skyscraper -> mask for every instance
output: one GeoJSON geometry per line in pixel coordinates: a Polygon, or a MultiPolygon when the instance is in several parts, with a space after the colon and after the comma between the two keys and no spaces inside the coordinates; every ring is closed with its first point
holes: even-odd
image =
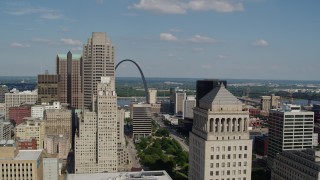
{"type": "Polygon", "coordinates": [[[93,99],[93,112],[84,111],[83,117],[80,119],[79,126],[79,131],[75,139],[75,173],[87,173],[110,172],[117,172],[118,168],[118,157],[117,153],[118,148],[117,117],[117,97],[115,91],[115,82],[114,77],[101,77],[101,83],[97,83],[97,92],[93,99]]]}
{"type": "Polygon", "coordinates": [[[300,150],[308,148],[312,148],[313,144],[313,139],[314,117],[314,112],[303,111],[299,105],[286,104],[282,109],[272,110],[269,111],[269,118],[268,122],[269,126],[269,133],[268,156],[268,163],[269,167],[272,167],[273,161],[277,154],[285,150],[300,150]]]}
{"type": "Polygon", "coordinates": [[[84,45],[83,52],[83,96],[84,108],[88,109],[92,109],[92,99],[93,95],[96,95],[98,82],[100,82],[101,77],[114,77],[114,47],[111,42],[107,37],[106,33],[102,32],[93,32],[91,38],[89,38],[87,44],[84,45]]]}
{"type": "Polygon", "coordinates": [[[39,74],[37,79],[38,97],[38,104],[47,103],[53,103],[54,101],[58,101],[58,81],[59,77],[58,75],[44,74],[39,74]]]}
{"type": "Polygon", "coordinates": [[[138,140],[142,137],[146,137],[151,135],[152,131],[151,118],[151,105],[149,104],[131,104],[131,113],[130,113],[132,120],[133,134],[133,138],[134,140],[138,140]]]}
{"type": "Polygon", "coordinates": [[[60,102],[63,103],[67,103],[72,107],[78,109],[82,108],[82,87],[81,83],[82,69],[82,59],[81,55],[77,54],[72,54],[70,51],[66,54],[58,54],[57,57],[56,61],[57,69],[57,74],[59,78],[58,87],[58,97],[60,102]]]}
{"type": "Polygon", "coordinates": [[[194,109],[194,118],[192,130],[190,133],[189,144],[189,180],[208,180],[212,179],[217,180],[235,179],[248,180],[252,179],[251,178],[252,140],[249,139],[248,125],[249,117],[248,111],[242,110],[242,103],[221,84],[212,90],[210,91],[199,100],[199,104],[194,109]]]}

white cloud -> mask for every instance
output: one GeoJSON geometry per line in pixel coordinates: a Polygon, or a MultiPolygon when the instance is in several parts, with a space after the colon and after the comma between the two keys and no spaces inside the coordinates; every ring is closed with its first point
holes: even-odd
{"type": "Polygon", "coordinates": [[[104,2],[104,0],[97,0],[95,1],[99,4],[103,4],[104,2]]]}
{"type": "Polygon", "coordinates": [[[9,13],[8,11],[8,14],[15,15],[26,15],[30,14],[47,13],[52,13],[56,11],[54,10],[42,7],[28,7],[26,8],[22,8],[10,11],[9,13]]]}
{"type": "Polygon", "coordinates": [[[140,2],[128,8],[132,8],[145,10],[159,13],[172,14],[182,14],[186,13],[186,9],[184,7],[185,3],[183,3],[179,0],[140,0],[140,2]]]}
{"type": "Polygon", "coordinates": [[[64,15],[60,14],[46,13],[48,14],[44,14],[40,16],[41,18],[51,20],[61,19],[63,16],[64,15]]]}
{"type": "Polygon", "coordinates": [[[228,57],[225,55],[218,55],[218,58],[221,59],[226,59],[228,57]]]}
{"type": "Polygon", "coordinates": [[[82,51],[82,47],[74,47],[76,48],[71,48],[72,51],[82,51]]]}
{"type": "Polygon", "coordinates": [[[81,41],[77,40],[69,39],[65,39],[63,38],[59,40],[64,44],[69,45],[82,45],[81,41]]]}
{"type": "Polygon", "coordinates": [[[199,11],[213,11],[226,13],[238,11],[244,11],[244,8],[242,3],[233,1],[234,0],[140,0],[140,1],[132,6],[128,8],[140,9],[153,12],[169,14],[185,14],[188,10],[199,11]]]}
{"type": "Polygon", "coordinates": [[[261,39],[259,40],[255,41],[257,42],[252,43],[253,46],[261,47],[265,47],[270,45],[269,44],[266,40],[261,39]]]}
{"type": "Polygon", "coordinates": [[[160,39],[166,41],[177,41],[178,39],[176,37],[169,33],[161,33],[160,35],[160,39]]]}
{"type": "Polygon", "coordinates": [[[169,29],[170,32],[182,32],[182,30],[174,28],[169,29]]]}
{"type": "Polygon", "coordinates": [[[193,48],[192,51],[195,52],[201,52],[205,50],[202,48],[193,48]]]}
{"type": "Polygon", "coordinates": [[[186,39],[187,42],[198,43],[215,43],[219,42],[219,41],[209,37],[198,35],[196,35],[190,38],[186,39]]]}
{"type": "Polygon", "coordinates": [[[24,44],[16,42],[14,42],[10,44],[11,47],[16,48],[27,48],[32,47],[28,44],[24,44]]]}
{"type": "Polygon", "coordinates": [[[32,41],[35,42],[40,43],[44,43],[50,45],[55,45],[59,43],[57,42],[49,39],[39,38],[33,38],[32,41]]]}

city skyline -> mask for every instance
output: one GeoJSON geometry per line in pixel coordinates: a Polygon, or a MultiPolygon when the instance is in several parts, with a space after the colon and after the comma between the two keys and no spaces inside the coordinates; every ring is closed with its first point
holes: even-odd
{"type": "MultiPolygon", "coordinates": [[[[73,54],[82,54],[82,48],[91,32],[106,32],[115,46],[115,63],[127,58],[134,60],[140,64],[146,77],[183,77],[216,78],[261,79],[316,80],[320,66],[317,60],[320,55],[316,47],[320,47],[318,34],[320,27],[316,20],[319,15],[318,9],[320,2],[314,0],[304,3],[298,1],[282,2],[271,0],[228,0],[224,1],[210,0],[163,0],[159,1],[153,0],[130,0],[112,1],[103,0],[77,1],[73,0],[65,2],[61,1],[52,2],[48,1],[40,2],[34,0],[26,1],[7,1],[0,2],[1,10],[0,16],[3,20],[2,37],[0,44],[1,59],[0,76],[35,76],[42,73],[47,69],[53,75],[55,67],[54,60],[57,54],[66,52],[70,50],[73,54]]],[[[139,72],[135,69],[126,64],[119,67],[117,77],[139,76],[139,72]]]]}

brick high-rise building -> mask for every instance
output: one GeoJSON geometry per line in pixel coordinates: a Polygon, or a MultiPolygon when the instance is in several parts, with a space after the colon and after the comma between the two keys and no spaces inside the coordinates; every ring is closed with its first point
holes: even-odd
{"type": "Polygon", "coordinates": [[[91,38],[89,38],[87,44],[84,45],[83,52],[83,96],[84,108],[92,110],[92,99],[93,95],[96,95],[97,89],[97,85],[100,81],[102,77],[114,77],[115,68],[114,65],[114,47],[110,40],[107,37],[106,33],[102,32],[93,32],[91,38]]]}
{"type": "Polygon", "coordinates": [[[77,54],[72,54],[70,51],[66,54],[58,54],[56,60],[57,72],[58,78],[59,76],[58,89],[58,97],[60,102],[63,103],[67,103],[73,108],[79,109],[82,108],[82,80],[81,82],[82,76],[82,59],[81,55],[77,54]]]}

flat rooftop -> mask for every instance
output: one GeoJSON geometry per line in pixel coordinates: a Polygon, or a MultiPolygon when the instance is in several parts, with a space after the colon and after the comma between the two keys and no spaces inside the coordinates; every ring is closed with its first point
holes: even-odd
{"type": "Polygon", "coordinates": [[[66,180],[89,180],[87,179],[94,180],[107,180],[109,179],[126,180],[172,180],[172,178],[168,175],[166,171],[144,171],[140,172],[128,172],[108,173],[103,173],[83,174],[67,174],[67,176],[66,180]]]}
{"type": "Polygon", "coordinates": [[[13,159],[16,160],[37,160],[41,154],[42,152],[42,150],[19,150],[19,152],[15,158],[13,159]]]}

